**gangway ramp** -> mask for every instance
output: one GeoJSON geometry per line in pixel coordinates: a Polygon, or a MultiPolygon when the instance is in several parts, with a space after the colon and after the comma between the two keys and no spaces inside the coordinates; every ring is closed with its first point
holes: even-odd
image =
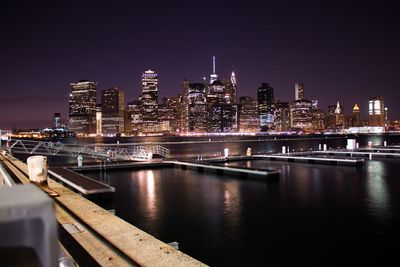
{"type": "Polygon", "coordinates": [[[67,143],[47,141],[26,140],[18,139],[11,139],[8,144],[8,150],[13,153],[31,154],[35,154],[57,156],[69,156],[76,157],[80,155],[90,155],[96,157],[101,157],[116,160],[146,160],[155,155],[158,155],[164,158],[170,158],[170,149],[157,145],[152,145],[122,144],[91,144],[67,143]]]}

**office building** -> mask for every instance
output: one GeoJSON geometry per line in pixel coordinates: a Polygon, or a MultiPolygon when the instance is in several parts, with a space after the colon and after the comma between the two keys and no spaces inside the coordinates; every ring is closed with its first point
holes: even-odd
{"type": "Polygon", "coordinates": [[[293,130],[300,131],[313,131],[313,121],[312,106],[312,102],[309,100],[304,99],[302,100],[296,100],[291,104],[290,109],[291,127],[293,130]]]}
{"type": "Polygon", "coordinates": [[[360,127],[361,125],[360,109],[357,103],[356,103],[353,108],[352,113],[352,127],[360,127]]]}
{"type": "Polygon", "coordinates": [[[188,132],[193,133],[202,133],[206,132],[206,98],[205,85],[201,83],[189,83],[188,100],[189,98],[188,105],[188,132]]]}
{"type": "Polygon", "coordinates": [[[127,128],[130,129],[130,133],[134,135],[138,135],[142,133],[142,107],[140,99],[135,101],[129,102],[127,105],[127,117],[129,122],[125,122],[130,124],[131,125],[127,128]]]}
{"type": "Polygon", "coordinates": [[[181,133],[187,133],[189,128],[189,82],[185,79],[184,78],[182,89],[182,95],[181,104],[180,111],[181,109],[180,115],[181,115],[179,131],[181,133]]]}
{"type": "Polygon", "coordinates": [[[257,103],[254,97],[250,96],[244,96],[239,98],[238,112],[239,114],[239,131],[242,132],[259,132],[260,130],[260,126],[257,105],[257,103]]]}
{"type": "Polygon", "coordinates": [[[295,83],[295,101],[299,100],[303,100],[304,98],[304,84],[299,82],[295,83]]]}
{"type": "Polygon", "coordinates": [[[61,114],[59,113],[54,113],[54,128],[60,128],[61,126],[61,114]]]}
{"type": "Polygon", "coordinates": [[[161,103],[159,107],[159,111],[160,131],[162,132],[174,134],[179,133],[179,129],[181,117],[180,110],[182,96],[180,95],[175,96],[163,98],[161,103]]]}
{"type": "Polygon", "coordinates": [[[102,134],[102,113],[101,104],[97,104],[96,107],[96,135],[101,136],[102,134]]]}
{"type": "Polygon", "coordinates": [[[102,133],[105,135],[114,135],[124,133],[125,105],[125,99],[124,92],[114,87],[102,91],[101,99],[102,115],[102,133]]]}
{"type": "Polygon", "coordinates": [[[275,131],[280,132],[285,132],[289,130],[290,126],[290,106],[288,102],[282,102],[278,101],[275,105],[274,114],[274,125],[275,131]]]}
{"type": "Polygon", "coordinates": [[[142,124],[143,122],[142,129],[143,133],[153,133],[158,132],[158,74],[151,70],[146,70],[142,75],[142,92],[141,96],[142,116],[142,124]]]}
{"type": "Polygon", "coordinates": [[[383,97],[372,97],[369,99],[368,112],[369,126],[377,126],[384,127],[385,125],[385,114],[383,97]]]}
{"type": "Polygon", "coordinates": [[[95,82],[84,80],[77,82],[71,83],[71,92],[69,98],[69,112],[68,129],[70,132],[74,132],[78,135],[87,135],[96,133],[96,91],[97,83],[95,82]]]}
{"type": "Polygon", "coordinates": [[[257,93],[258,99],[258,107],[260,122],[261,131],[264,132],[273,129],[274,121],[274,92],[272,87],[267,83],[262,83],[262,84],[258,89],[257,93]]]}

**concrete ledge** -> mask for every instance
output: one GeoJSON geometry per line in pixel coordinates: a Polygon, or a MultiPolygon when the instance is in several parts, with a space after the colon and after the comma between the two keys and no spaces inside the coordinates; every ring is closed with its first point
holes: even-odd
{"type": "MultiPolygon", "coordinates": [[[[81,228],[80,234],[75,233],[74,237],[97,262],[102,266],[130,266],[134,265],[143,266],[175,266],[179,267],[192,266],[206,266],[206,265],[148,234],[123,220],[53,180],[49,178],[48,182],[51,189],[57,192],[59,196],[54,198],[56,206],[56,217],[60,224],[71,223],[77,225],[76,221],[80,221],[85,224],[81,228]],[[75,219],[68,218],[67,213],[72,215],[75,219]],[[95,233],[95,235],[89,233],[95,233]]],[[[4,162],[11,166],[23,183],[29,183],[27,176],[27,166],[22,162],[13,158],[7,157],[8,162],[4,162]]]]}

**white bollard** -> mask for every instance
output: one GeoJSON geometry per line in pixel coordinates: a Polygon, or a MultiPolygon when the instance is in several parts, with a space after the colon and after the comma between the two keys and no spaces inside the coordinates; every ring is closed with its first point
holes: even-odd
{"type": "Polygon", "coordinates": [[[78,166],[81,167],[82,167],[83,163],[83,156],[82,155],[78,155],[77,159],[78,163],[78,166]]]}
{"type": "Polygon", "coordinates": [[[286,152],[286,147],[284,146],[282,146],[282,154],[285,154],[286,152]]]}
{"type": "Polygon", "coordinates": [[[319,150],[321,150],[322,149],[322,145],[320,143],[318,149],[319,150]]]}
{"type": "Polygon", "coordinates": [[[323,146],[323,150],[326,151],[327,151],[327,144],[324,144],[323,146]]]}
{"type": "Polygon", "coordinates": [[[387,141],[384,141],[384,147],[388,146],[387,145],[387,141]]]}
{"type": "Polygon", "coordinates": [[[226,148],[224,150],[224,156],[226,159],[229,155],[229,150],[230,149],[226,148]]]}
{"type": "Polygon", "coordinates": [[[59,194],[48,187],[48,180],[47,182],[48,174],[48,170],[47,157],[45,156],[32,156],[27,159],[28,170],[29,180],[33,183],[37,184],[38,185],[46,192],[51,196],[59,196],[59,194]]]}
{"type": "Polygon", "coordinates": [[[372,160],[372,153],[369,153],[369,160],[372,160]]]}
{"type": "Polygon", "coordinates": [[[359,149],[359,143],[357,141],[356,146],[356,148],[359,149]]]}
{"type": "Polygon", "coordinates": [[[47,184],[47,180],[48,174],[47,175],[48,168],[47,161],[47,157],[43,156],[32,156],[27,159],[28,171],[29,178],[31,182],[41,185],[47,184]]]}
{"type": "Polygon", "coordinates": [[[248,147],[246,152],[246,156],[251,156],[251,149],[252,148],[248,147]]]}

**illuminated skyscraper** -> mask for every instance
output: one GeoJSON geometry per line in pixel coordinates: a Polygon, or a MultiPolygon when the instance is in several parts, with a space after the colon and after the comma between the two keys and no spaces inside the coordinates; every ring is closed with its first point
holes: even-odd
{"type": "Polygon", "coordinates": [[[379,126],[384,127],[385,125],[385,117],[384,104],[383,97],[371,97],[369,100],[369,107],[368,111],[369,117],[369,126],[379,126]]]}
{"type": "Polygon", "coordinates": [[[261,87],[258,88],[258,108],[260,120],[261,131],[264,132],[273,128],[274,118],[274,92],[272,87],[267,83],[262,83],[261,87]]]}
{"type": "Polygon", "coordinates": [[[298,100],[303,100],[304,98],[304,84],[299,82],[298,82],[296,83],[295,84],[295,98],[296,102],[298,100]]]}
{"type": "Polygon", "coordinates": [[[353,108],[352,115],[352,126],[355,127],[359,127],[361,126],[360,111],[358,104],[356,103],[353,108]]]}
{"type": "Polygon", "coordinates": [[[110,88],[102,91],[101,101],[102,111],[102,130],[103,134],[108,135],[113,135],[124,132],[125,103],[124,92],[114,87],[115,88],[110,88]]]}
{"type": "Polygon", "coordinates": [[[158,132],[158,74],[151,70],[147,70],[142,75],[142,92],[141,96],[142,108],[142,120],[143,124],[142,131],[145,133],[151,133],[158,132]]]}
{"type": "Polygon", "coordinates": [[[69,98],[69,116],[68,127],[69,131],[74,132],[78,135],[96,134],[96,89],[97,83],[95,82],[84,80],[80,81],[75,83],[71,83],[71,92],[69,98]]]}

